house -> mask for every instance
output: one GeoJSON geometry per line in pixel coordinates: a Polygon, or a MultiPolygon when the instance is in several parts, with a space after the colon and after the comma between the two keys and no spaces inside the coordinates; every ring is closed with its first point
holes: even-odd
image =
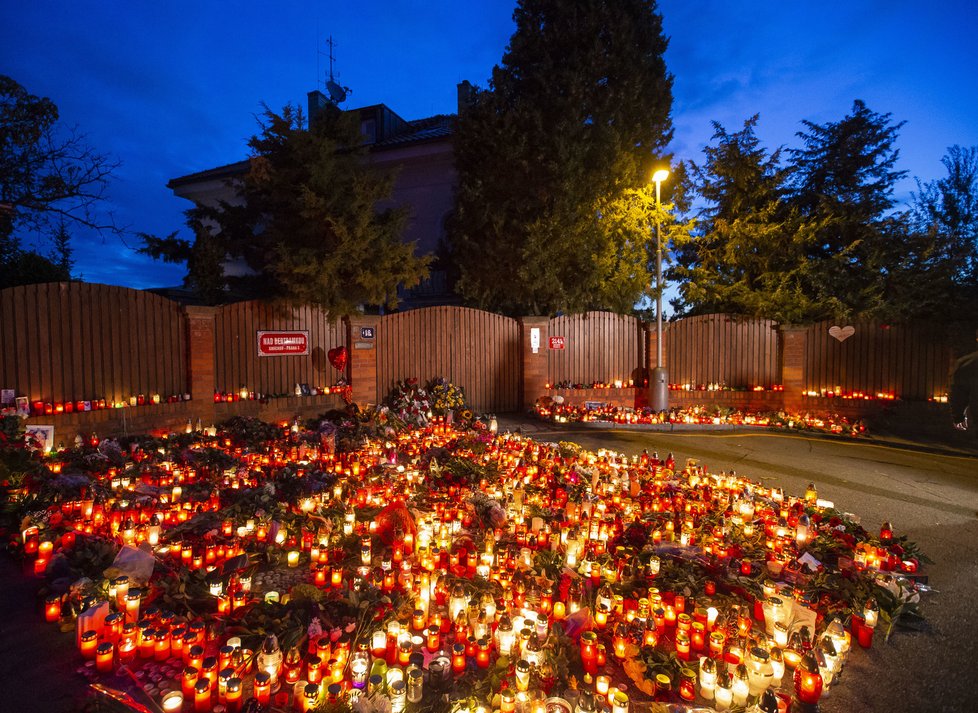
{"type": "MultiPolygon", "coordinates": [[[[368,161],[382,169],[395,169],[396,175],[390,202],[396,206],[406,206],[410,212],[403,238],[408,242],[415,241],[418,255],[434,255],[445,235],[446,219],[452,209],[456,178],[452,142],[454,115],[439,115],[416,120],[405,120],[383,103],[347,111],[359,112],[361,132],[369,148],[368,161]]],[[[248,160],[244,160],[171,179],[167,185],[177,196],[200,205],[214,205],[221,200],[230,200],[233,195],[227,181],[243,174],[248,170],[248,160]]],[[[404,308],[456,302],[448,288],[444,272],[433,269],[428,281],[402,295],[404,308]]],[[[311,119],[331,100],[317,90],[308,93],[308,114],[311,119]]],[[[473,87],[466,81],[458,85],[459,103],[466,102],[473,87]]]]}

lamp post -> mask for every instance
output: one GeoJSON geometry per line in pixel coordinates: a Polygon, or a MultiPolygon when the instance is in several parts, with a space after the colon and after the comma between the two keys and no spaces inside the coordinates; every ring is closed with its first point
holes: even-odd
{"type": "Polygon", "coordinates": [[[669,173],[667,169],[660,169],[653,173],[652,180],[655,184],[656,203],[655,208],[656,264],[656,287],[657,291],[656,308],[656,330],[657,342],[656,365],[652,372],[649,386],[650,392],[649,397],[651,409],[655,412],[662,412],[668,410],[668,371],[663,365],[662,308],[662,247],[659,214],[661,203],[660,190],[662,182],[668,177],[669,173]]]}

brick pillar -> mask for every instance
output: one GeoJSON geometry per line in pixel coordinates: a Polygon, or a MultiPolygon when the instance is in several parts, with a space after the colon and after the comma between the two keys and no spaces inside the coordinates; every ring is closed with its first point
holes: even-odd
{"type": "Polygon", "coordinates": [[[347,329],[347,346],[349,353],[348,380],[352,388],[352,399],[358,404],[377,404],[384,395],[378,393],[377,378],[377,345],[380,316],[356,314],[345,318],[347,329]]]}
{"type": "Polygon", "coordinates": [[[187,323],[187,348],[188,388],[195,402],[207,401],[212,402],[215,389],[215,319],[216,311],[214,307],[198,306],[184,306],[187,323]]]}
{"type": "Polygon", "coordinates": [[[783,396],[783,407],[789,411],[796,412],[804,410],[805,400],[803,395],[805,358],[807,345],[807,327],[783,325],[779,327],[781,382],[784,389],[783,396]]]}
{"type": "Polygon", "coordinates": [[[537,399],[547,393],[546,386],[548,379],[548,355],[549,321],[548,317],[521,317],[520,321],[520,335],[521,381],[520,398],[521,408],[525,410],[531,408],[535,403],[537,399]],[[531,340],[534,334],[534,330],[539,330],[539,342],[535,354],[531,340]]]}

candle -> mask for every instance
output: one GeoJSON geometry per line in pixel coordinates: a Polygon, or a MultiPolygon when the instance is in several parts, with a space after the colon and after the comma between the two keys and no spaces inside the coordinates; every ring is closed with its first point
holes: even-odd
{"type": "Polygon", "coordinates": [[[608,695],[610,684],[610,677],[606,675],[599,675],[595,680],[595,690],[597,694],[604,697],[608,695]]]}
{"type": "Polygon", "coordinates": [[[597,642],[597,635],[593,631],[583,632],[580,638],[580,654],[585,671],[593,675],[597,673],[597,652],[596,648],[597,642]]]}
{"type": "Polygon", "coordinates": [[[255,675],[254,684],[254,695],[256,702],[262,705],[268,705],[270,701],[271,685],[271,677],[269,673],[262,671],[255,675]]]}
{"type": "Polygon", "coordinates": [[[692,701],[695,699],[695,693],[696,673],[693,669],[683,668],[680,673],[679,695],[683,700],[692,701]]]}
{"type": "Polygon", "coordinates": [[[307,660],[307,673],[306,677],[309,683],[317,684],[321,682],[322,678],[322,670],[321,672],[322,661],[321,657],[317,655],[312,655],[307,660]]]}
{"type": "Polygon", "coordinates": [[[212,710],[211,701],[211,690],[209,681],[205,679],[201,679],[195,684],[194,705],[194,711],[197,713],[207,713],[212,710]]]}
{"type": "Polygon", "coordinates": [[[490,661],[490,641],[486,638],[478,639],[478,648],[476,656],[476,662],[479,668],[488,668],[490,661]]]}
{"type": "Polygon", "coordinates": [[[183,671],[182,678],[182,690],[185,697],[189,698],[193,698],[196,690],[196,684],[198,681],[199,669],[193,666],[186,666],[183,671]]]}
{"type": "Polygon", "coordinates": [[[80,652],[85,659],[95,659],[98,640],[98,632],[94,630],[86,630],[81,635],[79,643],[80,652]]]}
{"type": "Polygon", "coordinates": [[[703,698],[707,700],[713,700],[718,676],[716,662],[711,658],[707,657],[703,657],[700,661],[699,677],[700,681],[700,693],[703,698]]]}
{"type": "Polygon", "coordinates": [[[139,614],[141,594],[141,590],[137,589],[127,589],[125,609],[126,615],[128,620],[133,622],[139,620],[139,614]]]}
{"type": "Polygon", "coordinates": [[[161,700],[161,708],[166,713],[172,713],[176,711],[181,711],[183,707],[184,695],[179,691],[171,691],[164,694],[161,700]]]}
{"type": "Polygon", "coordinates": [[[452,646],[452,670],[456,675],[463,673],[466,667],[465,644],[457,643],[452,646]]]}
{"type": "Polygon", "coordinates": [[[308,683],[302,688],[301,707],[301,711],[305,712],[312,711],[317,707],[319,701],[321,690],[320,686],[315,683],[308,683]]]}
{"type": "Polygon", "coordinates": [[[689,635],[682,631],[677,630],[675,641],[676,653],[679,660],[684,661],[690,660],[690,647],[691,643],[689,635]]]}
{"type": "Polygon", "coordinates": [[[812,653],[808,652],[801,660],[794,673],[794,681],[795,691],[799,701],[806,704],[816,704],[821,696],[823,684],[822,678],[818,670],[818,666],[812,653]]]}
{"type": "Polygon", "coordinates": [[[61,597],[58,595],[49,595],[45,601],[45,620],[48,622],[56,622],[60,619],[61,613],[61,597]]]}
{"type": "Polygon", "coordinates": [[[239,713],[242,706],[242,682],[240,678],[236,677],[232,677],[227,681],[226,702],[226,710],[230,713],[239,713]]]}
{"type": "Polygon", "coordinates": [[[287,557],[287,562],[288,566],[293,568],[298,567],[299,561],[299,557],[300,553],[294,550],[288,552],[287,557]]]}
{"type": "Polygon", "coordinates": [[[101,673],[110,673],[113,669],[114,652],[115,646],[110,642],[99,643],[96,649],[96,664],[97,670],[101,673]]]}
{"type": "Polygon", "coordinates": [[[716,708],[720,711],[726,711],[730,706],[733,699],[733,695],[728,676],[725,674],[721,676],[715,691],[716,708]]]}

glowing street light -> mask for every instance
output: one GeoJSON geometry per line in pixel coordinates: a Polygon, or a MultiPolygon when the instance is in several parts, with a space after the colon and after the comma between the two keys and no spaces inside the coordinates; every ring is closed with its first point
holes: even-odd
{"type": "Polygon", "coordinates": [[[656,324],[657,346],[656,365],[652,372],[650,380],[650,406],[654,412],[668,411],[668,371],[663,365],[662,309],[662,247],[659,214],[661,203],[660,190],[662,182],[668,178],[670,172],[666,169],[660,169],[653,172],[652,179],[655,185],[656,202],[655,207],[655,232],[657,253],[656,260],[656,287],[657,291],[656,308],[656,324]]]}

